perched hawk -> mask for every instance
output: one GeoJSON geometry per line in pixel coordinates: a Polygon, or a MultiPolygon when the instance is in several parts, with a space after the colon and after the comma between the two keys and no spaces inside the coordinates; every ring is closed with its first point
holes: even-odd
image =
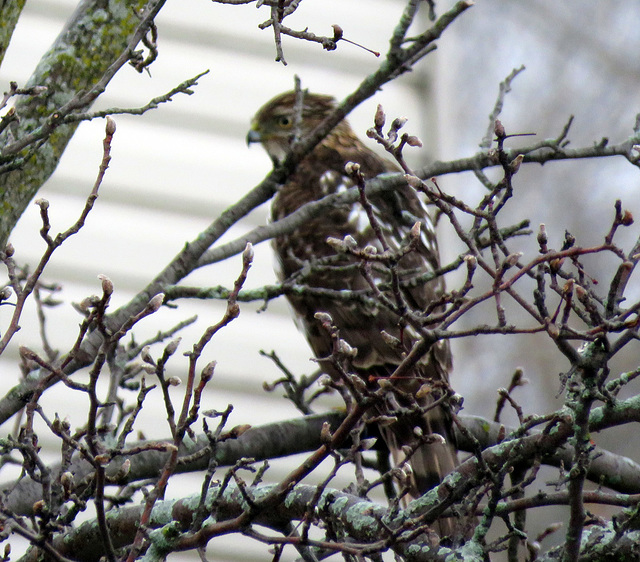
{"type": "MultiPolygon", "coordinates": [[[[374,415],[398,416],[398,421],[380,428],[395,463],[402,464],[405,460],[404,445],[416,445],[415,427],[419,426],[425,436],[436,432],[444,438],[429,444],[421,444],[408,461],[412,471],[412,495],[416,496],[438,484],[458,464],[447,407],[438,406],[422,414],[402,417],[401,413],[416,405],[426,406],[442,395],[438,381],[447,381],[451,367],[450,350],[447,341],[438,341],[409,375],[393,381],[399,392],[388,392],[386,402],[380,405],[374,415]]],[[[307,338],[323,369],[336,378],[330,361],[321,361],[332,354],[332,341],[315,315],[318,311],[329,314],[342,339],[358,352],[352,360],[352,368],[373,388],[377,388],[377,382],[390,376],[419,337],[415,329],[403,322],[386,307],[334,299],[328,296],[290,295],[288,299],[307,338]],[[384,333],[397,337],[396,346],[384,333]]],[[[304,269],[304,283],[311,287],[338,290],[370,290],[370,285],[363,276],[359,258],[346,254],[339,254],[326,242],[329,237],[341,239],[350,234],[357,242],[359,249],[371,245],[381,252],[382,247],[360,202],[337,206],[308,221],[293,232],[274,239],[281,281],[304,269]]],[[[357,138],[347,121],[342,121],[298,165],[294,172],[276,194],[272,206],[272,221],[280,220],[307,203],[354,186],[345,169],[346,163],[355,162],[366,179],[387,172],[399,172],[398,168],[369,149],[357,138]]],[[[369,199],[390,250],[399,250],[416,222],[422,223],[417,249],[406,254],[397,264],[401,280],[416,277],[437,267],[439,262],[435,233],[427,211],[412,188],[406,185],[369,199]]],[[[258,111],[253,120],[247,141],[261,143],[275,164],[281,162],[288,152],[296,119],[294,107],[296,92],[287,92],[272,99],[258,111]]],[[[316,128],[335,107],[335,99],[329,96],[305,93],[299,123],[302,136],[316,128]]],[[[438,280],[428,283],[408,284],[401,289],[408,305],[420,312],[441,295],[444,283],[438,280]]],[[[391,278],[387,269],[373,262],[370,273],[376,282],[388,284],[391,278]]],[[[452,533],[451,520],[444,520],[440,525],[441,535],[452,533]]]]}

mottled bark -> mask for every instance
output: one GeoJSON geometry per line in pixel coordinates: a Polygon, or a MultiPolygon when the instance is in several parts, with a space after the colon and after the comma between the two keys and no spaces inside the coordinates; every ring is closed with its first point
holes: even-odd
{"type": "Polygon", "coordinates": [[[17,0],[12,2],[3,2],[0,6],[0,65],[2,64],[3,60],[17,22],[27,0],[17,0]]]}
{"type": "MultiPolygon", "coordinates": [[[[149,3],[142,0],[131,2],[120,0],[83,0],[48,51],[43,56],[26,86],[47,86],[47,92],[38,96],[17,98],[15,109],[20,121],[11,129],[11,136],[6,130],[0,138],[0,157],[7,156],[7,148],[10,143],[38,130],[57,111],[79,93],[91,90],[103,76],[108,69],[127,47],[140,23],[139,11],[149,3]]],[[[14,157],[25,159],[18,168],[0,176],[0,247],[4,246],[15,224],[38,190],[54,171],[68,143],[76,130],[77,122],[57,127],[36,153],[29,153],[29,147],[22,148],[14,157]]],[[[2,34],[6,33],[4,22],[4,11],[8,10],[16,20],[12,9],[6,8],[2,13],[3,19],[2,34]]],[[[0,48],[4,48],[4,37],[0,48]]],[[[87,110],[85,106],[77,110],[87,110]]]]}

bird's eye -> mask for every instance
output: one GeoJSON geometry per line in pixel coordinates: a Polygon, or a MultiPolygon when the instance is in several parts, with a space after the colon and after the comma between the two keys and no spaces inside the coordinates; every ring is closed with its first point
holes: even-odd
{"type": "Polygon", "coordinates": [[[292,119],[288,116],[282,116],[278,118],[278,122],[279,126],[286,129],[291,127],[292,123],[292,119]]]}

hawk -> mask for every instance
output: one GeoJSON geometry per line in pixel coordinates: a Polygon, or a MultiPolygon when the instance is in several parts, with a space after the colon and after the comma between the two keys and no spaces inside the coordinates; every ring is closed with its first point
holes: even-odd
{"type": "MultiPolygon", "coordinates": [[[[375,414],[391,417],[392,422],[379,428],[396,464],[411,466],[411,495],[416,496],[440,483],[443,477],[458,465],[450,416],[445,404],[425,409],[443,394],[442,382],[447,382],[452,364],[448,341],[437,341],[409,375],[393,380],[393,391],[386,393],[385,403],[378,406],[375,414]],[[424,435],[437,434],[443,437],[420,444],[415,427],[420,427],[424,435]],[[403,416],[399,413],[410,411],[412,405],[414,414],[403,416]],[[416,416],[416,403],[424,408],[416,416]],[[414,449],[408,460],[404,456],[414,449]]],[[[323,370],[334,378],[338,376],[330,361],[324,360],[332,354],[332,339],[315,314],[319,312],[329,314],[340,336],[355,352],[350,366],[372,388],[377,388],[378,381],[389,378],[420,336],[417,331],[387,307],[321,295],[300,294],[287,296],[296,318],[323,370]]],[[[289,233],[273,239],[281,281],[302,273],[306,286],[332,290],[371,291],[371,286],[363,273],[360,257],[337,252],[327,239],[351,236],[360,248],[372,246],[382,253],[382,245],[361,203],[336,205],[289,233]]],[[[343,119],[299,164],[275,195],[271,209],[272,221],[278,221],[308,203],[352,187],[355,183],[345,169],[349,162],[357,163],[365,179],[400,170],[395,164],[379,156],[360,141],[347,121],[343,119]]],[[[415,282],[420,275],[435,270],[440,264],[434,228],[425,207],[413,189],[405,184],[393,191],[370,197],[373,213],[389,249],[396,252],[402,248],[416,222],[422,226],[415,250],[404,254],[396,266],[401,282],[413,277],[414,283],[400,284],[403,297],[411,308],[420,312],[440,298],[444,289],[441,278],[428,282],[415,282]]],[[[297,126],[302,136],[313,130],[336,108],[334,97],[304,92],[301,115],[296,115],[296,93],[292,91],[277,96],[265,104],[253,118],[247,142],[260,142],[275,164],[282,162],[287,154],[297,126]]],[[[373,263],[368,274],[377,283],[390,283],[389,270],[373,263]]],[[[453,533],[452,519],[439,521],[440,535],[453,533]]],[[[391,290],[384,291],[393,300],[391,290]]]]}

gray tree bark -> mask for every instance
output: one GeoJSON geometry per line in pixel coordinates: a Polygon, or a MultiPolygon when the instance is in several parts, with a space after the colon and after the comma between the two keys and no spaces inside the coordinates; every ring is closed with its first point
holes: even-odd
{"type": "MultiPolygon", "coordinates": [[[[57,125],[58,111],[76,98],[79,102],[74,110],[86,110],[97,95],[78,97],[91,91],[120,56],[128,49],[141,24],[140,13],[149,8],[160,9],[165,1],[83,0],[48,51],[44,55],[25,87],[46,86],[47,90],[42,95],[18,97],[15,106],[16,121],[0,135],[0,167],[11,161],[12,170],[0,175],[0,247],[4,247],[15,225],[29,203],[56,168],[65,149],[77,127],[77,123],[57,125]],[[37,141],[40,145],[34,153],[33,143],[23,147],[20,141],[33,134],[44,134],[47,142],[37,141]],[[84,98],[90,102],[83,104],[84,98]]],[[[3,25],[0,34],[0,62],[4,54],[24,2],[9,3],[0,12],[3,25]]]]}

